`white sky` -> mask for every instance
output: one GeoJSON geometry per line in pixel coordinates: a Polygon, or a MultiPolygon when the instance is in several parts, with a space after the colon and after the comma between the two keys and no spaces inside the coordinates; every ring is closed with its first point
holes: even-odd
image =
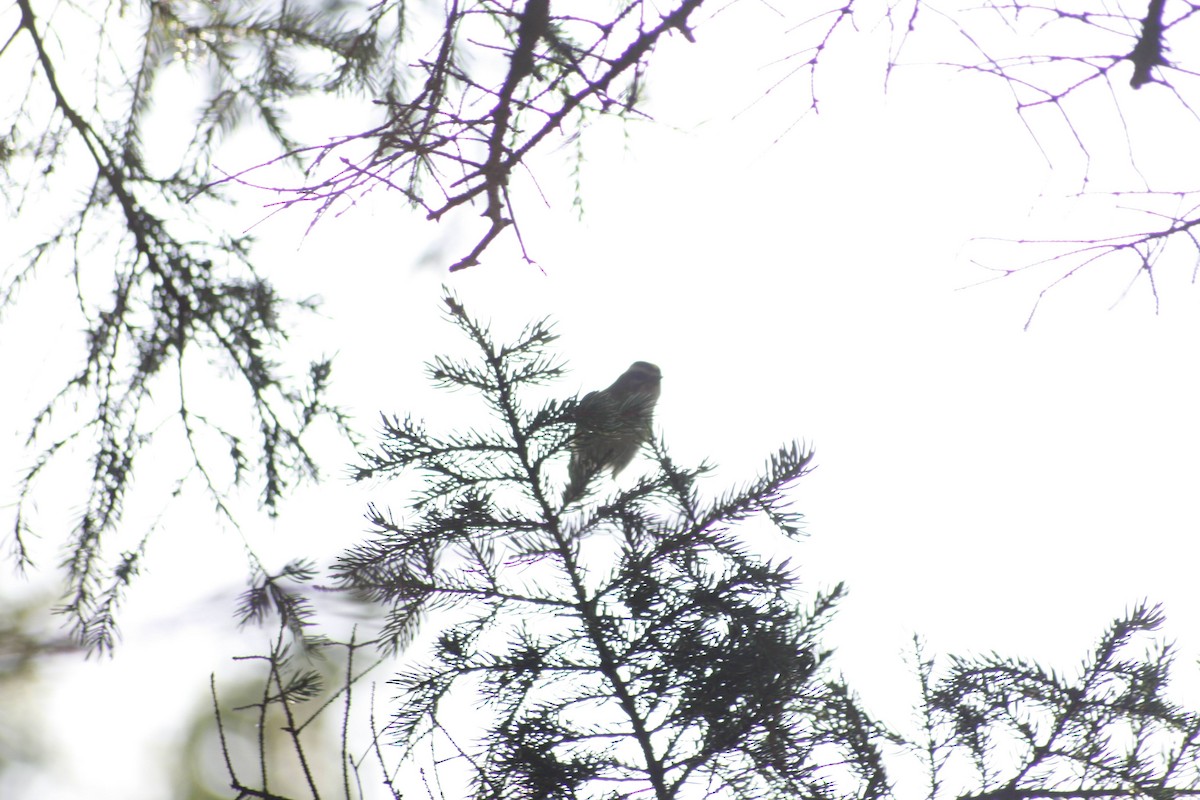
{"type": "MultiPolygon", "coordinates": [[[[875,712],[897,726],[906,722],[912,685],[901,655],[914,631],[926,637],[933,653],[994,651],[1032,657],[1069,670],[1113,618],[1141,597],[1163,602],[1189,672],[1197,651],[1200,605],[1194,578],[1200,439],[1195,343],[1200,340],[1200,302],[1186,262],[1159,273],[1160,313],[1142,281],[1119,303],[1131,270],[1097,266],[1050,293],[1027,331],[1022,325],[1054,268],[965,290],[987,276],[970,258],[1001,264],[1023,252],[972,241],[972,237],[1062,235],[1095,220],[1055,195],[1078,187],[1078,153],[1063,148],[1049,170],[999,87],[923,66],[899,73],[887,98],[880,95],[881,63],[848,39],[833,47],[819,84],[823,108],[774,143],[805,107],[802,85],[788,85],[733,120],[769,80],[761,41],[713,26],[698,28],[699,48],[674,39],[661,50],[649,90],[657,123],[595,129],[583,179],[584,219],[572,216],[566,150],[543,158],[538,178],[552,208],[525,207],[523,234],[544,272],[517,262],[508,243],[486,257],[484,265],[453,276],[420,259],[440,236],[447,264],[471,245],[472,224],[432,226],[402,212],[382,194],[302,240],[303,210],[258,226],[273,279],[286,291],[325,296],[324,319],[306,323],[294,339],[298,353],[336,353],[336,392],[370,431],[378,410],[435,417],[443,397],[426,390],[420,364],[445,346],[459,347],[437,304],[443,282],[501,333],[550,315],[574,369],[563,393],[605,386],[633,360],[653,360],[665,373],[658,423],[680,462],[716,461],[713,491],[746,480],[778,445],[797,437],[816,446],[818,468],[794,492],[808,523],[805,571],[813,589],[846,580],[852,593],[829,637],[841,669],[875,712]]],[[[75,787],[38,786],[38,797],[148,798],[156,786],[139,770],[112,770],[139,736],[152,753],[168,742],[180,683],[166,672],[182,669],[203,693],[209,671],[231,669],[213,653],[246,645],[213,645],[243,575],[239,539],[196,506],[171,511],[127,606],[126,641],[112,663],[62,664],[48,736],[73,757],[75,787]],[[123,718],[125,736],[102,734],[114,717],[123,718]],[[200,559],[213,564],[196,587],[200,559]]],[[[348,449],[330,445],[327,487],[303,490],[274,525],[254,519],[246,530],[275,565],[316,548],[330,555],[360,537],[365,499],[402,505],[386,486],[348,488],[337,484],[348,449]]],[[[30,390],[13,399],[2,466],[9,476],[28,460],[14,448],[38,394],[30,390]]],[[[1127,99],[1136,116],[1154,119],[1171,100],[1153,85],[1127,99]]],[[[45,354],[71,344],[75,329],[43,319],[45,354]]],[[[240,209],[248,224],[262,215],[248,203],[240,209]]]]}

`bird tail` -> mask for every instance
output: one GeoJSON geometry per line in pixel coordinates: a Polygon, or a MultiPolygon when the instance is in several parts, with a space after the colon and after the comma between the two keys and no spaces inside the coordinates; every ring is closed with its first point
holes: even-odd
{"type": "Polygon", "coordinates": [[[580,499],[586,491],[587,486],[595,472],[588,469],[581,459],[572,459],[568,471],[568,482],[563,495],[563,507],[569,505],[580,499]]]}
{"type": "Polygon", "coordinates": [[[590,458],[579,452],[573,453],[568,466],[568,483],[563,496],[563,507],[575,502],[584,496],[590,483],[606,467],[603,459],[590,458]]]}

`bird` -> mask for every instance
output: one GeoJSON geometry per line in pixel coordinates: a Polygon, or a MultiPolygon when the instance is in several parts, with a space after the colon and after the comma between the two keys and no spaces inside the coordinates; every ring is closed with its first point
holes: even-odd
{"type": "Polygon", "coordinates": [[[571,443],[571,457],[568,468],[568,481],[563,500],[565,506],[580,498],[593,478],[608,468],[614,477],[628,466],[643,445],[651,439],[653,410],[661,392],[661,371],[657,365],[643,361],[636,361],[606,389],[590,392],[579,402],[574,415],[576,428],[571,443]]]}

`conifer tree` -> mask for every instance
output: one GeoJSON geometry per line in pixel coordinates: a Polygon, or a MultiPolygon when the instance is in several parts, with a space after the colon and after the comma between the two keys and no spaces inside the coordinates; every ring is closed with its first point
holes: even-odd
{"type": "Polygon", "coordinates": [[[878,748],[882,734],[844,685],[828,676],[819,635],[843,592],[841,587],[803,599],[795,563],[769,554],[792,550],[801,530],[785,494],[810,468],[812,455],[796,443],[779,450],[760,476],[743,486],[705,500],[696,482],[706,469],[677,467],[661,440],[646,448],[646,475],[625,486],[607,481],[584,504],[562,504],[577,401],[534,398],[535,390],[562,373],[563,366],[547,349],[555,337],[548,323],[532,324],[512,343],[501,345],[451,297],[449,315],[476,346],[472,360],[436,358],[429,374],[443,388],[473,391],[492,411],[492,427],[435,433],[411,417],[385,419],[380,446],[364,454],[356,479],[379,479],[416,471],[423,480],[407,514],[400,519],[374,505],[367,514],[375,533],[341,557],[334,570],[339,587],[371,598],[388,608],[383,641],[388,649],[416,652],[392,681],[397,703],[386,736],[414,760],[423,755],[462,780],[447,796],[485,798],[722,797],[878,797],[886,791],[878,748]]]}
{"type": "Polygon", "coordinates": [[[1031,658],[995,655],[951,657],[948,668],[939,672],[918,643],[917,674],[921,690],[920,710],[924,733],[909,743],[923,756],[930,800],[954,797],[963,800],[1090,800],[1127,797],[1154,800],[1200,796],[1200,714],[1181,705],[1169,692],[1175,649],[1156,636],[1165,619],[1160,607],[1141,602],[1113,622],[1072,674],[1047,668],[1031,658]]]}
{"type": "MultiPolygon", "coordinates": [[[[427,370],[438,387],[466,393],[490,412],[484,425],[435,431],[411,415],[384,417],[378,443],[352,469],[356,480],[377,481],[382,495],[411,489],[404,514],[369,506],[370,534],[335,560],[332,587],[376,604],[381,635],[370,641],[332,642],[314,634],[319,621],[305,596],[288,588],[315,580],[312,565],[296,562],[260,580],[244,599],[242,621],[277,618],[279,635],[266,654],[262,701],[246,709],[259,723],[281,718],[313,797],[334,756],[307,731],[315,718],[342,710],[342,795],[370,797],[375,779],[393,796],[433,796],[447,800],[526,800],[664,798],[859,800],[892,797],[934,800],[1173,800],[1200,794],[1200,716],[1168,696],[1174,650],[1154,637],[1164,621],[1161,610],[1142,602],[1112,624],[1073,675],[1046,668],[1033,659],[1000,655],[954,656],[941,668],[915,639],[915,676],[894,675],[895,686],[913,685],[918,726],[881,723],[838,674],[824,633],[845,588],[807,594],[800,585],[801,518],[788,501],[812,466],[813,453],[794,443],[777,451],[757,478],[708,497],[705,466],[683,468],[671,459],[664,438],[653,439],[619,482],[601,474],[582,496],[565,495],[582,403],[554,392],[565,365],[551,350],[556,336],[548,322],[534,323],[503,345],[453,297],[445,298],[449,317],[471,343],[467,357],[434,357],[427,370]],[[392,670],[385,699],[372,711],[367,740],[351,726],[358,682],[369,673],[359,653],[377,647],[392,670]],[[327,701],[322,677],[297,654],[342,647],[345,680],[327,701]]],[[[236,797],[284,798],[269,787],[269,747],[260,739],[260,782],[250,787],[225,748],[236,797]]],[[[897,655],[880,653],[881,671],[897,655]]]]}

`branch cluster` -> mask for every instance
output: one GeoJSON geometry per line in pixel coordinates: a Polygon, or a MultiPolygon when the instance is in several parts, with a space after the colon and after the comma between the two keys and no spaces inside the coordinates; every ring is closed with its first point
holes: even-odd
{"type": "Polygon", "coordinates": [[[260,479],[262,505],[273,512],[289,484],[318,472],[302,439],[314,421],[328,416],[345,429],[342,414],[323,401],[332,368],[328,360],[314,361],[300,380],[290,379],[277,360],[289,309],[312,310],[314,301],[285,302],[251,262],[251,238],[226,235],[210,216],[216,205],[195,200],[209,181],[213,147],[252,111],[282,146],[294,146],[280,126],[280,104],[308,91],[345,88],[368,79],[377,54],[321,11],[300,11],[288,4],[269,14],[253,4],[192,4],[187,12],[174,3],[107,7],[99,18],[68,5],[55,17],[40,17],[32,2],[18,1],[14,32],[0,52],[8,76],[26,68],[25,90],[5,112],[2,157],[16,214],[31,213],[42,191],[55,195],[53,233],[34,244],[0,291],[0,311],[16,302],[21,288],[66,254],[85,334],[82,365],[33,420],[28,441],[38,455],[22,479],[12,549],[20,567],[33,563],[27,544],[37,483],[51,462],[80,445],[91,461],[91,480],[78,522],[64,549],[68,585],[63,609],[88,648],[111,648],[119,596],[138,571],[146,539],[112,562],[105,543],[121,521],[134,473],[152,439],[165,437],[192,455],[192,466],[178,480],[196,475],[214,503],[226,516],[230,489],[260,479]],[[151,165],[162,162],[163,142],[143,153],[156,82],[174,68],[206,73],[209,90],[183,159],[165,174],[151,165]],[[236,425],[222,420],[230,399],[207,391],[214,378],[231,382],[246,405],[236,425]],[[318,50],[339,60],[341,67],[325,78],[305,74],[296,62],[318,50]],[[145,32],[140,48],[130,49],[124,35],[137,14],[145,32]],[[76,59],[91,48],[94,72],[80,76],[76,59]],[[79,175],[86,176],[78,203],[63,202],[79,175]]]}
{"type": "Polygon", "coordinates": [[[1173,659],[1172,648],[1148,637],[1162,625],[1161,609],[1141,603],[1112,624],[1073,676],[1064,675],[1027,660],[999,656],[953,657],[946,675],[936,682],[931,679],[931,661],[921,664],[928,737],[926,747],[936,794],[953,750],[968,755],[980,788],[965,796],[971,800],[1029,800],[1033,798],[1174,798],[1200,794],[1200,717],[1166,696],[1173,659]]]}
{"type": "MultiPolygon", "coordinates": [[[[640,0],[619,5],[608,15],[578,16],[575,9],[552,9],[548,0],[528,0],[523,4],[454,0],[433,23],[440,31],[412,66],[418,78],[411,89],[389,88],[378,101],[387,113],[385,122],[368,130],[332,139],[328,144],[303,148],[294,154],[312,155],[308,181],[302,188],[273,187],[288,198],[280,204],[316,203],[314,221],[377,186],[398,191],[434,221],[462,206],[477,207],[487,226],[470,251],[449,267],[451,271],[476,265],[483,251],[517,219],[508,187],[512,174],[545,139],[559,130],[577,136],[591,114],[633,114],[641,96],[643,76],[651,53],[663,36],[678,31],[691,40],[688,18],[704,0],[683,0],[655,13],[640,0]],[[366,142],[373,148],[364,156],[344,155],[349,145],[366,142]],[[321,167],[336,157],[336,166],[328,172],[321,167]]],[[[370,11],[373,26],[392,7],[382,3],[370,11]]]]}

